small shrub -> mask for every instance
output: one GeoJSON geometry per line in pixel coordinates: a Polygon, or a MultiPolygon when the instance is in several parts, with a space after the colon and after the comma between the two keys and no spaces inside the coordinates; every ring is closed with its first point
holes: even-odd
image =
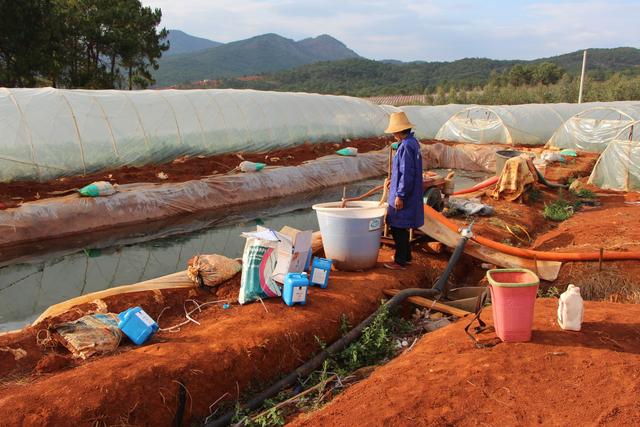
{"type": "Polygon", "coordinates": [[[531,202],[536,203],[543,200],[543,192],[538,189],[532,186],[528,190],[527,194],[528,198],[531,202]]]}
{"type": "Polygon", "coordinates": [[[336,357],[336,361],[340,367],[350,372],[365,366],[375,364],[387,357],[392,356],[394,349],[391,327],[391,319],[388,308],[382,306],[372,323],[364,329],[360,338],[356,341],[352,343],[336,357]]]}
{"type": "Polygon", "coordinates": [[[559,289],[555,286],[551,286],[545,290],[539,288],[537,294],[538,298],[559,298],[559,297],[561,293],[559,289]]]}
{"type": "Polygon", "coordinates": [[[560,199],[556,201],[549,204],[544,204],[543,214],[544,218],[552,221],[561,222],[566,220],[572,216],[578,206],[570,205],[565,199],[560,199]]]}
{"type": "Polygon", "coordinates": [[[248,419],[249,418],[245,419],[244,425],[250,427],[266,427],[281,426],[285,425],[285,419],[281,412],[276,408],[271,408],[268,412],[263,415],[252,420],[248,419]]]}
{"type": "Polygon", "coordinates": [[[577,197],[585,199],[593,199],[597,198],[596,194],[592,191],[587,189],[580,189],[576,194],[577,197]]]}

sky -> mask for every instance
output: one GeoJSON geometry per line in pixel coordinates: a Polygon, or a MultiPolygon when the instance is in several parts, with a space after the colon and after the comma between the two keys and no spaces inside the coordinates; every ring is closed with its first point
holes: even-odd
{"type": "Polygon", "coordinates": [[[495,59],[531,59],[556,55],[591,47],[640,46],[640,0],[607,1],[597,0],[570,1],[486,0],[471,1],[459,0],[186,0],[142,0],[143,4],[163,9],[163,25],[168,29],[179,29],[190,34],[225,43],[267,33],[274,33],[297,40],[326,33],[338,39],[362,56],[372,59],[446,61],[469,57],[487,57],[495,59]]]}

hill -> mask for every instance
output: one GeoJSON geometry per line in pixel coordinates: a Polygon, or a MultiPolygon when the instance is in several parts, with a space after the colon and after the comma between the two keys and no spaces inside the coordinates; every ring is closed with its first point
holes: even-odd
{"type": "Polygon", "coordinates": [[[189,82],[206,79],[216,79],[227,77],[251,75],[289,69],[306,64],[322,61],[331,61],[359,57],[356,53],[348,48],[344,44],[328,35],[322,35],[315,38],[309,38],[297,42],[275,34],[265,34],[244,40],[229,43],[204,50],[165,57],[159,61],[159,68],[154,74],[157,86],[165,86],[183,82],[189,82]]]}
{"type": "MultiPolygon", "coordinates": [[[[310,64],[293,69],[264,75],[252,80],[224,79],[218,87],[251,88],[269,90],[296,91],[343,94],[362,96],[423,93],[440,85],[454,84],[469,87],[486,84],[494,75],[507,71],[517,64],[532,65],[549,62],[559,65],[571,74],[577,75],[580,71],[582,59],[582,51],[577,51],[572,53],[529,61],[519,60],[495,60],[484,58],[467,58],[449,62],[420,62],[400,63],[393,61],[375,61],[362,58],[356,58],[339,61],[310,64]]],[[[602,80],[614,72],[623,71],[640,72],[640,49],[623,47],[610,49],[589,49],[588,58],[588,69],[591,77],[602,80]]]]}
{"type": "Polygon", "coordinates": [[[179,30],[171,29],[166,40],[170,42],[170,49],[162,55],[166,56],[195,52],[222,45],[222,43],[203,38],[193,36],[179,30]]]}
{"type": "MultiPolygon", "coordinates": [[[[617,48],[598,48],[588,49],[587,65],[590,70],[609,71],[620,71],[626,69],[640,67],[640,49],[629,47],[619,47],[617,48]]],[[[552,62],[566,69],[568,72],[576,74],[580,73],[583,55],[583,51],[576,51],[574,52],[552,57],[538,59],[531,62],[552,62]]]]}

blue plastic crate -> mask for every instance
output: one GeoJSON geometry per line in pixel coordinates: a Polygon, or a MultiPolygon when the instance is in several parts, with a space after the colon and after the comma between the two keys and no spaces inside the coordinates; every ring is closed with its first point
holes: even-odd
{"type": "Polygon", "coordinates": [[[329,277],[330,272],[332,264],[332,260],[323,258],[315,257],[313,260],[311,269],[310,280],[311,285],[319,286],[324,289],[327,288],[329,277]]]}
{"type": "Polygon", "coordinates": [[[283,301],[289,306],[292,306],[296,304],[305,305],[306,303],[307,291],[309,284],[307,273],[289,273],[285,276],[282,294],[283,301]]]}
{"type": "Polygon", "coordinates": [[[128,337],[137,345],[141,345],[149,339],[159,328],[156,322],[140,307],[134,307],[122,312],[118,315],[119,321],[118,326],[122,331],[128,337]]]}

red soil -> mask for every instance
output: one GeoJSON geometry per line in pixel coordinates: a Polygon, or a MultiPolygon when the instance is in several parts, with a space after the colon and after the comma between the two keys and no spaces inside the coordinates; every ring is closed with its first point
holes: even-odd
{"type": "MultiPolygon", "coordinates": [[[[94,423],[142,425],[170,425],[177,409],[178,381],[185,385],[190,395],[186,406],[185,423],[201,420],[210,414],[209,405],[224,395],[224,402],[236,401],[237,396],[293,370],[319,349],[314,336],[330,343],[340,335],[340,317],[345,313],[352,324],[356,324],[370,314],[379,304],[383,289],[430,285],[444,267],[444,261],[416,251],[415,265],[405,271],[390,271],[380,267],[361,273],[332,272],[329,288],[325,290],[311,288],[307,306],[290,308],[275,299],[240,307],[235,304],[225,311],[220,304],[207,306],[195,317],[202,325],[188,324],[178,332],[160,332],[146,345],[137,348],[130,344],[123,344],[115,354],[93,357],[86,361],[67,361],[73,369],[56,370],[55,364],[65,365],[52,352],[39,349],[34,343],[36,330],[29,328],[18,334],[0,336],[0,347],[24,348],[28,356],[18,361],[5,357],[0,360],[0,414],[3,425],[90,425],[94,423]],[[48,374],[38,374],[39,370],[54,371],[48,374]]],[[[184,321],[182,302],[188,294],[148,293],[106,299],[109,310],[115,312],[138,303],[155,318],[164,306],[172,307],[161,316],[160,327],[166,327],[184,321]]],[[[212,301],[227,297],[236,299],[239,282],[238,277],[223,286],[216,295],[207,295],[193,289],[198,301],[212,301]]],[[[383,250],[380,258],[389,261],[391,251],[383,250]]]]}
{"type": "MultiPolygon", "coordinates": [[[[586,302],[583,330],[579,332],[563,332],[555,323],[557,299],[537,300],[532,342],[526,343],[501,343],[488,349],[477,349],[462,330],[468,321],[459,321],[451,326],[426,335],[411,350],[378,369],[367,379],[351,387],[325,407],[314,413],[299,416],[292,426],[392,426],[571,425],[634,426],[640,425],[640,323],[640,306],[597,302],[586,302]]],[[[487,332],[481,335],[483,342],[490,342],[495,333],[487,332]]],[[[491,319],[491,310],[485,310],[483,318],[491,319]]]]}
{"type": "Polygon", "coordinates": [[[96,181],[106,181],[119,184],[147,182],[183,182],[217,174],[228,173],[239,165],[242,160],[265,163],[269,166],[292,166],[330,154],[335,154],[336,150],[346,147],[356,147],[360,153],[382,149],[390,142],[387,136],[353,140],[344,140],[339,143],[320,143],[316,144],[306,143],[298,146],[272,151],[268,153],[236,153],[213,156],[184,157],[164,164],[137,167],[129,166],[116,169],[103,171],[81,176],[65,177],[47,182],[22,182],[0,183],[0,209],[17,206],[21,203],[42,198],[56,197],[56,192],[72,191],[96,181]],[[165,179],[157,178],[162,171],[169,177],[165,179]]]}

